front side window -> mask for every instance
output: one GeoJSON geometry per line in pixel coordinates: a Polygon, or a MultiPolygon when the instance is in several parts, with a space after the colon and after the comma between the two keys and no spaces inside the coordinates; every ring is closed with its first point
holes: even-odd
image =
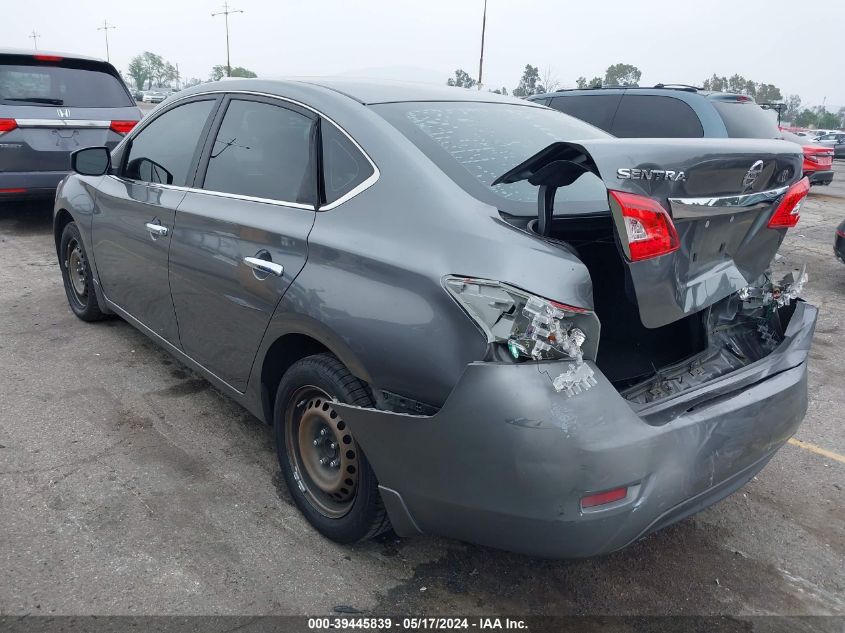
{"type": "Polygon", "coordinates": [[[334,202],[368,179],[374,172],[372,165],[350,139],[331,123],[323,120],[321,124],[323,167],[324,201],[327,205],[334,202]]]}
{"type": "Polygon", "coordinates": [[[232,100],[229,104],[211,150],[203,186],[206,190],[288,202],[314,203],[315,171],[311,158],[311,143],[315,120],[283,106],[248,100],[232,100]]]}
{"type": "Polygon", "coordinates": [[[579,94],[567,96],[560,96],[553,99],[550,104],[553,108],[587,122],[605,131],[609,131],[621,98],[620,94],[579,94]]]}
{"type": "Polygon", "coordinates": [[[204,100],[189,103],[176,107],[162,114],[144,128],[132,139],[123,174],[127,178],[151,183],[180,186],[187,186],[193,179],[193,174],[189,173],[198,149],[203,130],[214,105],[214,100],[204,100]]]}

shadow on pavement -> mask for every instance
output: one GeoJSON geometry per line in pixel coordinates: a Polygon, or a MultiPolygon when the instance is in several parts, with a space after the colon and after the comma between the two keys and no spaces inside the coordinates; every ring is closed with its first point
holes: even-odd
{"type": "Polygon", "coordinates": [[[49,234],[52,228],[52,214],[53,200],[45,199],[9,202],[0,202],[0,232],[9,235],[20,235],[49,234]]]}

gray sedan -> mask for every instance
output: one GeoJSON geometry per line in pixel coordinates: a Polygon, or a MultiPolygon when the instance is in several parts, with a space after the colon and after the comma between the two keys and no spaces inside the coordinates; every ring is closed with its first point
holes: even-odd
{"type": "Polygon", "coordinates": [[[807,356],[818,311],[797,298],[806,275],[802,272],[774,281],[767,270],[788,228],[796,225],[809,185],[801,176],[801,148],[783,141],[724,139],[616,139],[589,125],[534,103],[456,88],[322,79],[307,81],[233,80],[184,90],[150,115],[113,151],[95,147],[73,154],[74,173],[61,183],[55,203],[55,240],[69,306],[84,321],[119,315],[274,428],[280,468],[299,508],[317,531],[341,543],[355,542],[392,528],[400,535],[431,533],[537,555],[559,557],[589,556],[617,549],[728,496],[754,476],[797,429],[807,407],[807,356]]]}

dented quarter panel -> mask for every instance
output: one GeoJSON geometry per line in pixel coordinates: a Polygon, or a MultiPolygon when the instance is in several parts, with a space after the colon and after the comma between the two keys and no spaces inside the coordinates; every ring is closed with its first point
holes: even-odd
{"type": "Polygon", "coordinates": [[[729,379],[662,410],[654,406],[652,414],[672,412],[657,424],[647,424],[597,370],[598,385],[569,399],[551,389],[551,378],[567,368],[570,363],[470,364],[441,410],[433,416],[413,416],[335,404],[367,455],[382,485],[400,497],[411,518],[398,517],[399,525],[416,525],[422,531],[536,555],[559,557],[588,556],[620,549],[642,535],[726,496],[756,473],[796,430],[807,408],[806,359],[817,312],[811,305],[799,304],[785,339],[768,362],[758,366],[753,380],[729,379]],[[588,513],[579,508],[582,495],[637,483],[636,498],[588,513]]]}

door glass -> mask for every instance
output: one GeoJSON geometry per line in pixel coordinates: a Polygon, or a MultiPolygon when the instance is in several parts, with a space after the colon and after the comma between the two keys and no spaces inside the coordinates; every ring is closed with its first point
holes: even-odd
{"type": "Polygon", "coordinates": [[[324,120],[321,125],[325,203],[332,203],[359,185],[373,174],[373,167],[352,142],[338,128],[324,120]]]}
{"type": "Polygon", "coordinates": [[[674,97],[626,94],[623,98],[616,114],[611,131],[616,137],[631,138],[703,138],[703,128],[697,115],[687,103],[674,97]]]}
{"type": "Polygon", "coordinates": [[[146,182],[184,186],[193,180],[193,174],[189,173],[203,130],[214,104],[214,100],[203,100],[189,103],[175,108],[164,113],[144,128],[132,141],[123,174],[125,177],[146,182]]]}
{"type": "Polygon", "coordinates": [[[315,190],[311,157],[311,142],[314,119],[284,107],[255,101],[231,100],[212,148],[203,188],[207,190],[289,202],[313,203],[315,190]]]}

